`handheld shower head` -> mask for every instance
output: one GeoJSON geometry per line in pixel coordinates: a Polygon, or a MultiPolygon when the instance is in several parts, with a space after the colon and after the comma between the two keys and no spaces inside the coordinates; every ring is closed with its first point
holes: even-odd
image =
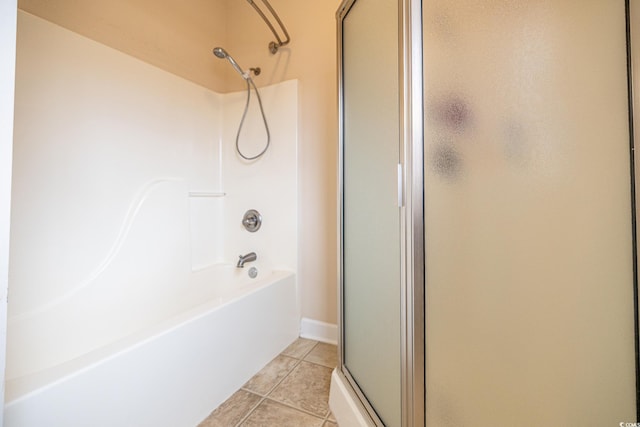
{"type": "Polygon", "coordinates": [[[227,59],[236,71],[246,80],[249,78],[249,74],[244,72],[231,56],[224,49],[220,47],[215,47],[213,50],[213,54],[217,57],[221,59],[227,59]]]}
{"type": "MultiPolygon", "coordinates": [[[[252,161],[258,159],[266,152],[270,145],[270,133],[259,92],[255,84],[250,76],[250,72],[253,72],[255,76],[260,74],[260,68],[250,68],[248,72],[245,73],[228,53],[221,47],[215,47],[213,50],[213,54],[218,58],[223,59],[227,59],[233,67],[242,77],[246,81],[247,93],[247,97],[244,112],[241,119],[236,136],[236,150],[239,156],[248,161],[252,161]],[[267,141],[265,147],[259,154],[252,156],[245,155],[241,150],[239,144],[240,133],[246,117],[249,105],[250,98],[251,86],[253,86],[258,102],[264,124],[267,137],[267,141]]],[[[242,267],[242,263],[248,261],[242,258],[237,266],[242,267]]]]}
{"type": "Polygon", "coordinates": [[[220,47],[215,47],[213,50],[214,55],[219,58],[221,59],[225,59],[228,55],[226,51],[222,48],[220,47]]]}

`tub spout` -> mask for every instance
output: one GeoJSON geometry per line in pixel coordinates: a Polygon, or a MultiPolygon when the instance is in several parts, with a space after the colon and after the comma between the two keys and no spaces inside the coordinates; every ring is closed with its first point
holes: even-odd
{"type": "Polygon", "coordinates": [[[245,255],[240,255],[239,258],[237,265],[237,268],[243,268],[245,263],[255,261],[257,260],[257,256],[255,252],[251,252],[245,255]]]}

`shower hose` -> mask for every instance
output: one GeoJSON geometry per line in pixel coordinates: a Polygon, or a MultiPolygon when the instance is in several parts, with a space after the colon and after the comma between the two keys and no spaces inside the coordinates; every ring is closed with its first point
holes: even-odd
{"type": "Polygon", "coordinates": [[[235,144],[237,153],[244,159],[251,161],[259,158],[266,152],[270,145],[270,133],[260,96],[257,88],[250,76],[244,76],[247,83],[247,96],[244,111],[237,132],[235,144]],[[260,110],[264,124],[267,136],[267,141],[265,147],[260,153],[254,156],[246,156],[241,150],[239,144],[240,135],[246,117],[250,102],[251,92],[251,86],[253,86],[255,92],[258,100],[260,110]]]}

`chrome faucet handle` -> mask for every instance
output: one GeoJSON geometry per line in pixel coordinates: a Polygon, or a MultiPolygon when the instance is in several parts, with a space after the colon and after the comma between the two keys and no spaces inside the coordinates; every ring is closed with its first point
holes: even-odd
{"type": "Polygon", "coordinates": [[[250,232],[254,232],[258,231],[261,226],[262,221],[262,217],[260,213],[255,209],[251,209],[245,213],[243,218],[242,223],[246,230],[250,232]]]}

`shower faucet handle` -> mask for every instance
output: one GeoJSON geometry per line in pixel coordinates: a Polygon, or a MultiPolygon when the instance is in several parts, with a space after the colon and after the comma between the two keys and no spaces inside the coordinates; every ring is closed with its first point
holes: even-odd
{"type": "Polygon", "coordinates": [[[242,223],[246,230],[250,232],[256,232],[261,226],[262,220],[262,216],[258,211],[254,209],[250,209],[245,213],[243,218],[242,223]]]}

